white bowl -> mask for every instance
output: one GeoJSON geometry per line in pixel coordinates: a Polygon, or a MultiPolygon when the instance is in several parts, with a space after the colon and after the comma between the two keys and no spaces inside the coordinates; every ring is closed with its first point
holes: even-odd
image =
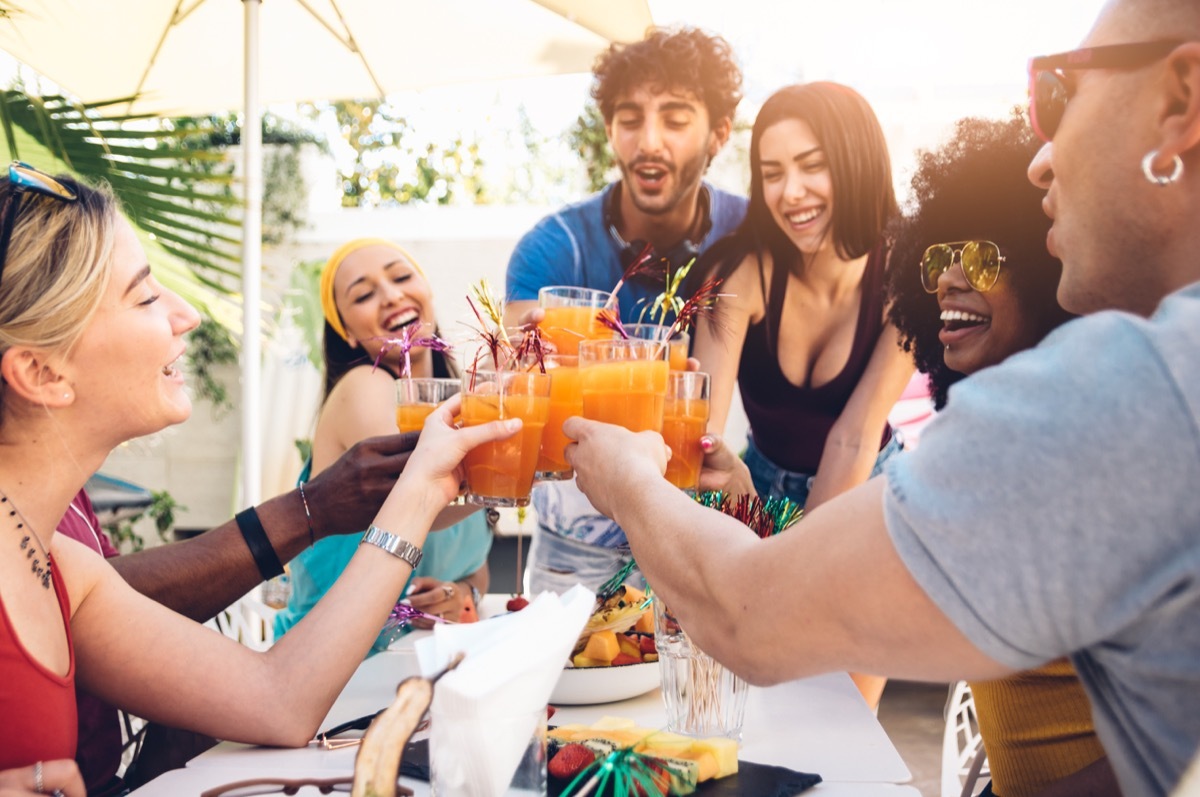
{"type": "Polygon", "coordinates": [[[657,688],[660,684],[659,661],[615,666],[579,668],[564,668],[550,698],[551,705],[586,705],[616,702],[638,696],[657,688]]]}

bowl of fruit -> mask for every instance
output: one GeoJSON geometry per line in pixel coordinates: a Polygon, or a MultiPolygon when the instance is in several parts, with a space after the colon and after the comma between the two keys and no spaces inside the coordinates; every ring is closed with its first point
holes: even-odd
{"type": "Polygon", "coordinates": [[[644,593],[631,586],[623,585],[601,603],[586,625],[574,649],[571,660],[565,668],[551,695],[550,703],[560,705],[583,705],[615,702],[643,694],[659,686],[660,681],[658,657],[654,636],[653,615],[644,593]]]}

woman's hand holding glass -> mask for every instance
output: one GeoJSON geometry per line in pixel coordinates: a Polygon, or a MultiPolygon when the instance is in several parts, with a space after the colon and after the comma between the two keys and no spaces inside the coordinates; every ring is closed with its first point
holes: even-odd
{"type": "Polygon", "coordinates": [[[756,495],[749,470],[740,457],[726,445],[721,436],[714,434],[707,434],[701,437],[700,443],[704,456],[700,477],[699,491],[723,491],[731,495],[756,495]]]}
{"type": "Polygon", "coordinates": [[[470,451],[481,444],[509,438],[521,429],[521,420],[516,418],[460,428],[455,426],[454,418],[461,413],[462,396],[456,395],[437,407],[427,418],[419,440],[397,485],[407,482],[426,485],[427,489],[421,491],[440,510],[459,495],[465,480],[464,456],[470,451]]]}

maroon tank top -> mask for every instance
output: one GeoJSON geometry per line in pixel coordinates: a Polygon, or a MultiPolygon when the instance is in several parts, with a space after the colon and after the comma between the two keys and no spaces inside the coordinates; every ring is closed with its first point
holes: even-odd
{"type": "MultiPolygon", "coordinates": [[[[816,388],[792,384],[781,371],[777,353],[777,342],[788,272],[783,268],[774,268],[763,320],[748,327],[739,365],[738,381],[744,407],[756,447],[778,467],[798,473],[815,474],[831,427],[842,412],[863,375],[883,328],[885,294],[884,281],[885,251],[881,243],[870,253],[863,275],[862,293],[852,348],[846,365],[833,380],[816,388]]],[[[890,439],[890,429],[885,425],[880,448],[890,439]]]]}
{"type": "Polygon", "coordinates": [[[0,601],[0,685],[0,718],[0,770],[29,766],[40,760],[69,759],[74,758],[77,742],[77,720],[74,685],[75,661],[69,625],[70,613],[69,599],[57,567],[52,566],[52,579],[65,626],[70,654],[69,670],[65,676],[60,676],[45,668],[31,656],[15,635],[8,613],[0,601]]]}

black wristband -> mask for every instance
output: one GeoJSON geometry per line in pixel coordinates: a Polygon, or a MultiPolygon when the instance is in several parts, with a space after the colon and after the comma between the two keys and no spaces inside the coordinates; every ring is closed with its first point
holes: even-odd
{"type": "Polygon", "coordinates": [[[270,542],[254,507],[251,507],[235,515],[235,520],[255,561],[263,580],[269,580],[283,573],[284,569],[273,547],[270,542]]]}

